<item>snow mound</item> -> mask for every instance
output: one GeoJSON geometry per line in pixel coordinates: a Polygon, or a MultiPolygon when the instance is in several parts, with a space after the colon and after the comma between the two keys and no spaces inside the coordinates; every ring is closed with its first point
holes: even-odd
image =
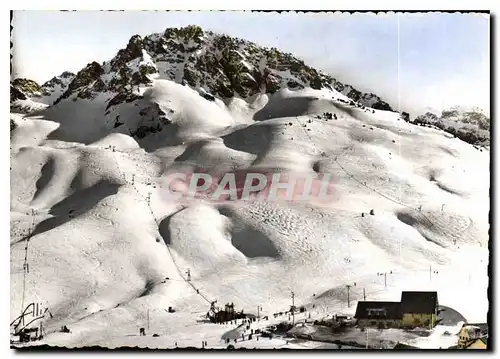
{"type": "Polygon", "coordinates": [[[245,263],[245,256],[233,246],[232,246],[228,229],[229,224],[225,217],[221,216],[218,211],[209,207],[201,206],[193,206],[174,215],[170,220],[166,232],[162,233],[163,238],[169,238],[168,244],[185,262],[193,264],[192,271],[193,279],[207,272],[212,273],[227,265],[241,263],[245,263]],[[204,233],[201,237],[196,233],[204,233]],[[175,232],[175,236],[171,235],[175,232]]]}
{"type": "Polygon", "coordinates": [[[124,134],[117,133],[113,133],[95,142],[88,146],[104,147],[108,148],[107,147],[118,150],[128,150],[139,149],[138,143],[131,137],[124,134]]]}
{"type": "Polygon", "coordinates": [[[35,113],[44,109],[47,108],[47,105],[33,101],[29,99],[23,100],[19,99],[11,103],[10,108],[11,113],[30,114],[35,113]]]}

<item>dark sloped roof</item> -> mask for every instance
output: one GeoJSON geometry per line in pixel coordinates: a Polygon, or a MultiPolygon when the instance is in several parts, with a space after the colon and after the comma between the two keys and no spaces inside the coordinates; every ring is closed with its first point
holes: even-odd
{"type": "Polygon", "coordinates": [[[438,301],[437,292],[403,291],[401,297],[401,307],[402,313],[427,314],[434,313],[438,305],[438,301]]]}
{"type": "Polygon", "coordinates": [[[367,301],[359,301],[357,306],[356,313],[354,317],[357,319],[401,319],[401,302],[389,302],[367,301]]]}

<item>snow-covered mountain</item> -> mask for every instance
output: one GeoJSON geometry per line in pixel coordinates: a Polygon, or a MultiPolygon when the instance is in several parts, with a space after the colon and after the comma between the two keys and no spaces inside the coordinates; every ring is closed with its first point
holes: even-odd
{"type": "Polygon", "coordinates": [[[272,93],[282,88],[297,89],[307,87],[317,89],[326,88],[335,89],[363,105],[378,109],[391,110],[389,105],[373,94],[364,94],[349,85],[344,85],[333,78],[312,68],[299,59],[290,54],[284,53],[274,48],[269,49],[248,41],[203,30],[197,26],[189,26],[184,28],[169,28],[163,33],[157,33],[142,38],[138,35],[133,36],[126,47],[120,51],[112,60],[101,65],[94,63],[78,74],[79,80],[61,98],[65,98],[77,94],[83,98],[102,91],[121,92],[133,92],[135,86],[148,86],[154,78],[165,79],[188,85],[195,89],[201,88],[220,98],[238,97],[247,98],[258,93],[272,93]]]}
{"type": "Polygon", "coordinates": [[[457,106],[448,110],[444,110],[439,117],[432,112],[428,112],[415,118],[412,122],[418,125],[431,125],[443,130],[457,137],[466,142],[476,145],[490,146],[490,118],[486,116],[483,112],[478,109],[463,109],[457,106]]]}
{"type": "Polygon", "coordinates": [[[76,74],[65,72],[40,87],[33,82],[38,90],[27,95],[28,100],[50,105],[58,105],[61,101],[82,99],[95,100],[106,103],[105,110],[106,119],[102,125],[110,130],[129,134],[154,132],[160,127],[169,122],[155,104],[144,104],[143,92],[152,86],[156,79],[167,79],[190,87],[208,98],[215,97],[223,100],[234,97],[247,99],[258,94],[275,92],[286,87],[295,90],[309,87],[315,89],[333,89],[362,105],[376,109],[391,110],[390,106],[376,95],[363,93],[348,85],[344,85],[332,77],[314,69],[292,55],[281,52],[274,48],[269,49],[244,40],[203,30],[197,26],[189,26],[184,28],[169,28],[163,33],[152,34],[143,38],[138,35],[132,36],[125,48],[120,50],[114,58],[101,64],[92,62],[76,74]],[[126,123],[120,114],[120,106],[128,104],[139,107],[137,116],[152,115],[154,119],[146,123],[126,123]],[[124,129],[113,130],[123,124],[124,129]]]}
{"type": "Polygon", "coordinates": [[[33,96],[32,100],[39,102],[49,105],[53,105],[56,100],[66,91],[71,83],[75,79],[75,75],[67,70],[58,76],[56,76],[51,79],[43,84],[40,89],[40,94],[33,96]]]}
{"type": "Polygon", "coordinates": [[[28,113],[45,108],[46,106],[35,102],[31,100],[31,97],[37,96],[41,94],[41,88],[35,81],[28,79],[18,78],[11,81],[10,88],[10,104],[11,112],[28,113]]]}
{"type": "MultiPolygon", "coordinates": [[[[293,290],[295,305],[307,307],[308,313],[295,316],[297,322],[338,313],[353,314],[360,299],[398,301],[402,290],[438,290],[439,303],[454,308],[471,322],[485,321],[488,307],[489,150],[481,151],[443,131],[405,122],[397,112],[366,107],[379,104],[372,95],[359,95],[371,103],[360,104],[349,98],[353,90],[301,63],[292,56],[190,26],[140,38],[136,35],[111,61],[90,63],[69,80],[44,92],[30,83],[17,83],[11,90],[19,100],[42,104],[44,108],[28,115],[11,112],[11,322],[31,303],[39,303],[44,338],[36,343],[73,347],[87,345],[161,347],[200,347],[203,340],[209,348],[226,348],[225,338],[238,337],[236,346],[297,348],[303,345],[272,339],[238,341],[245,328],[232,324],[211,324],[205,319],[212,300],[221,306],[232,301],[238,310],[270,317],[252,324],[252,330],[288,320],[283,316],[275,319],[272,314],[289,310],[293,290]],[[295,203],[262,201],[213,203],[205,200],[174,200],[167,196],[166,175],[179,171],[196,171],[202,169],[218,174],[239,171],[277,171],[292,174],[329,174],[334,185],[333,198],[326,203],[295,203]],[[61,94],[51,107],[36,101],[42,98],[55,98],[56,88],[61,94]],[[147,336],[139,336],[139,328],[146,328],[147,336]],[[71,333],[60,330],[66,325],[71,333]]],[[[430,336],[441,338],[443,327],[430,336]]]]}
{"type": "Polygon", "coordinates": [[[12,81],[10,85],[11,93],[11,102],[20,99],[25,100],[33,96],[38,96],[41,92],[41,88],[38,83],[32,80],[28,79],[21,78],[17,78],[12,81]]]}
{"type": "Polygon", "coordinates": [[[41,86],[33,80],[21,78],[18,78],[12,81],[10,87],[10,96],[11,110],[16,112],[25,113],[32,113],[36,111],[41,110],[53,104],[69,86],[75,76],[73,73],[66,71],[60,75],[52,78],[41,86]]]}

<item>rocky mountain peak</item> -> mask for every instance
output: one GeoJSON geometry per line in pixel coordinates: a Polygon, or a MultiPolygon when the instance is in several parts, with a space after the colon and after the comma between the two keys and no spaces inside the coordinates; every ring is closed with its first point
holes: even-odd
{"type": "Polygon", "coordinates": [[[11,103],[16,101],[19,100],[26,100],[27,98],[27,96],[20,90],[15,86],[12,83],[10,86],[10,101],[11,103]]]}
{"type": "Polygon", "coordinates": [[[30,79],[22,78],[15,78],[11,83],[11,84],[14,88],[22,93],[28,97],[41,92],[41,88],[39,84],[35,81],[30,79]]]}
{"type": "Polygon", "coordinates": [[[35,102],[30,99],[36,98],[42,96],[43,90],[36,81],[30,79],[22,78],[17,78],[11,82],[10,87],[10,108],[11,112],[22,113],[24,114],[33,112],[37,110],[45,108],[47,106],[44,104],[35,102]]]}
{"type": "Polygon", "coordinates": [[[436,127],[445,131],[464,141],[474,145],[490,145],[490,118],[477,108],[469,109],[463,109],[456,106],[449,109],[443,110],[440,116],[430,112],[417,116],[413,121],[414,124],[422,126],[436,127]]]}
{"type": "Polygon", "coordinates": [[[69,71],[65,71],[58,77],[65,78],[74,78],[75,74],[69,71]]]}
{"type": "Polygon", "coordinates": [[[93,61],[84,68],[78,72],[66,90],[54,103],[54,105],[63,99],[68,98],[70,95],[79,90],[80,92],[80,97],[85,98],[89,98],[93,95],[88,91],[90,86],[96,82],[100,82],[100,77],[104,72],[103,67],[97,62],[93,61]]]}
{"type": "MultiPolygon", "coordinates": [[[[182,28],[167,28],[164,33],[164,37],[167,42],[171,40],[176,40],[180,43],[188,44],[191,41],[199,45],[199,44],[203,43],[203,40],[205,36],[205,33],[201,27],[194,25],[189,25],[182,28]]],[[[179,49],[184,52],[186,49],[185,47],[184,49],[179,49]]]]}
{"type": "Polygon", "coordinates": [[[116,56],[112,59],[110,63],[111,67],[111,71],[118,71],[129,62],[139,57],[142,57],[143,43],[141,36],[137,35],[133,35],[130,39],[126,47],[126,48],[119,50],[116,56]]]}
{"type": "Polygon", "coordinates": [[[249,41],[210,31],[204,31],[200,26],[190,25],[182,28],[168,28],[163,32],[145,36],[133,35],[124,48],[119,50],[112,59],[101,64],[92,62],[76,74],[66,73],[51,81],[55,83],[63,77],[72,80],[64,89],[54,104],[68,97],[92,99],[99,93],[106,93],[112,106],[124,99],[141,98],[139,88],[146,88],[152,85],[155,79],[167,79],[193,88],[222,99],[233,97],[247,98],[259,93],[273,93],[283,88],[294,90],[309,87],[316,89],[334,89],[365,106],[386,110],[392,110],[390,106],[374,94],[365,94],[306,64],[299,58],[274,48],[263,47],[249,41]]]}
{"type": "MultiPolygon", "coordinates": [[[[68,71],[66,71],[61,74],[52,78],[46,82],[41,86],[41,92],[43,96],[50,96],[52,92],[56,90],[56,87],[58,87],[65,90],[69,85],[74,78],[75,78],[75,74],[68,71]]],[[[58,92],[63,92],[62,90],[58,92]]]]}

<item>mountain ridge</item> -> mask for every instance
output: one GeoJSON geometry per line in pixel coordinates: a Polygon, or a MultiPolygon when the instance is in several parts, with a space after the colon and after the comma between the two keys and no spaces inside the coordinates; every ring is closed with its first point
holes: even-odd
{"type": "MultiPolygon", "coordinates": [[[[47,105],[54,105],[72,95],[82,98],[92,98],[101,92],[115,92],[119,97],[115,99],[114,104],[120,99],[141,96],[133,88],[150,86],[155,78],[171,80],[211,94],[221,99],[236,97],[247,98],[258,93],[273,93],[283,88],[300,89],[305,87],[334,89],[364,106],[392,111],[391,106],[373,93],[364,93],[347,84],[343,84],[332,77],[307,65],[297,57],[274,48],[263,47],[249,41],[210,31],[204,31],[200,26],[191,25],[180,28],[167,28],[163,33],[155,33],[145,36],[133,35],[124,49],[120,49],[112,59],[101,64],[95,61],[88,64],[75,75],[66,71],[39,87],[45,97],[51,95],[50,85],[59,84],[59,94],[51,96],[52,102],[47,105]]],[[[33,101],[42,102],[36,91],[33,101]]],[[[12,91],[19,90],[18,85],[12,91]]]]}
{"type": "MultiPolygon", "coordinates": [[[[140,106],[139,115],[151,114],[154,119],[152,124],[146,125],[147,131],[131,128],[127,133],[133,136],[157,131],[170,122],[155,102],[143,107],[144,92],[153,86],[156,80],[169,80],[191,88],[207,100],[238,98],[245,100],[259,94],[272,94],[282,89],[297,90],[307,88],[332,90],[346,96],[353,105],[381,110],[394,111],[389,104],[373,93],[364,93],[347,84],[342,83],[331,76],[315,69],[293,55],[274,48],[260,46],[253,42],[239,38],[203,30],[200,26],[191,25],[180,28],[168,28],[163,32],[150,34],[143,37],[139,35],[131,36],[126,46],[118,51],[112,59],[101,63],[92,61],[75,74],[66,71],[41,85],[32,80],[19,78],[11,82],[11,109],[17,112],[28,113],[40,111],[52,106],[57,106],[61,101],[83,99],[92,100],[101,95],[106,103],[104,113],[115,128],[123,124],[119,110],[112,114],[114,106],[125,104],[140,106]]],[[[411,122],[418,125],[433,125],[471,144],[489,144],[489,128],[484,127],[485,119],[478,120],[482,127],[466,124],[456,110],[451,109],[452,116],[439,120],[428,114],[421,114],[411,122]]],[[[402,111],[402,118],[409,121],[410,115],[402,111]]]]}

